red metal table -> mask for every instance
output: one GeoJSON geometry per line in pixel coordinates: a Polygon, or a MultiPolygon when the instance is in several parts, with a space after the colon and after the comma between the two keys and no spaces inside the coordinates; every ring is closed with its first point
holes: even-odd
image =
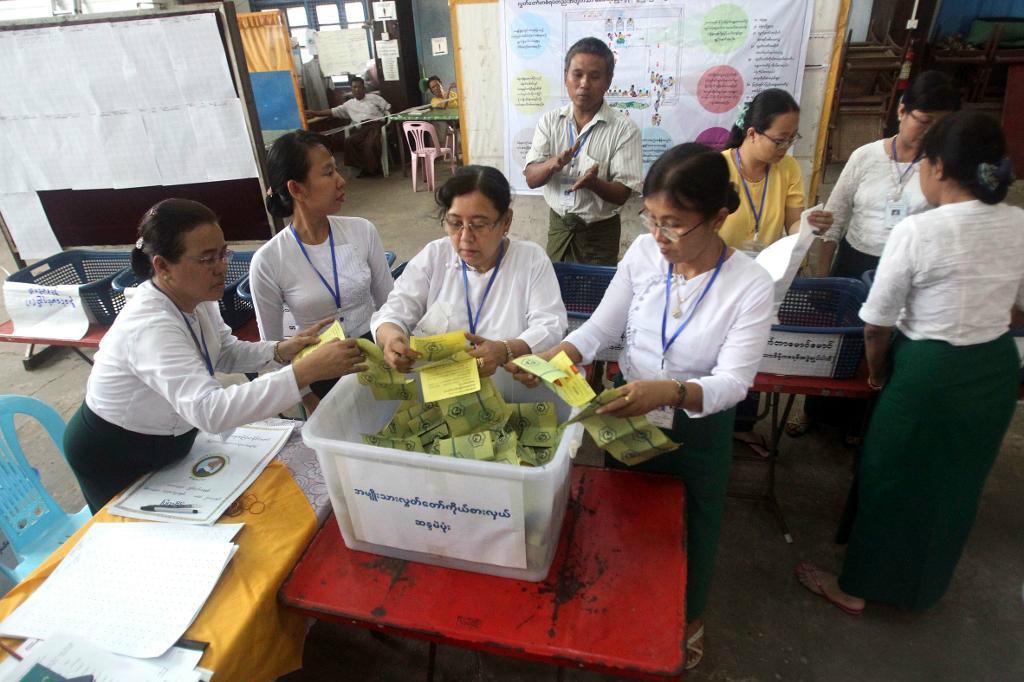
{"type": "Polygon", "coordinates": [[[861,399],[871,399],[877,394],[868,387],[866,366],[862,366],[855,378],[839,379],[819,377],[786,376],[760,373],[756,376],[752,391],[764,393],[768,396],[765,412],[770,418],[771,435],[767,462],[768,473],[765,491],[760,493],[729,493],[735,497],[763,500],[768,503],[777,518],[786,543],[792,543],[793,539],[787,525],[775,492],[775,470],[779,452],[779,445],[796,395],[815,396],[826,396],[861,399]],[[783,405],[783,393],[787,396],[783,405]]]}
{"type": "Polygon", "coordinates": [[[430,640],[430,670],[438,643],[558,665],[644,679],[679,678],[684,667],[686,557],[683,484],[677,479],[579,466],[573,468],[570,501],[554,563],[545,581],[532,583],[387,558],[347,549],[333,517],[325,524],[279,593],[283,603],[315,618],[430,640]]]}
{"type": "MultiPolygon", "coordinates": [[[[23,336],[15,334],[11,320],[0,323],[0,342],[28,344],[23,364],[26,370],[31,371],[48,356],[50,348],[69,347],[85,361],[91,365],[93,360],[80,351],[84,348],[96,349],[105,334],[110,327],[103,325],[90,325],[87,334],[80,339],[70,340],[23,336]],[[42,351],[35,352],[36,345],[48,347],[42,351]]],[[[239,339],[249,341],[259,341],[259,334],[256,319],[253,318],[234,332],[239,339]]]]}

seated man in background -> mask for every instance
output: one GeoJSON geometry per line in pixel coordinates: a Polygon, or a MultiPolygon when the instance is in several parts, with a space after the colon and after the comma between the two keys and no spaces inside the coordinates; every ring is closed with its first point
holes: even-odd
{"type": "Polygon", "coordinates": [[[359,177],[379,175],[381,171],[381,155],[382,151],[381,132],[383,125],[383,118],[390,110],[391,104],[377,93],[367,93],[364,80],[359,77],[351,77],[352,98],[328,110],[311,110],[306,112],[307,118],[319,116],[333,116],[337,118],[348,119],[360,126],[346,136],[344,145],[345,163],[361,169],[359,177]]]}
{"type": "Polygon", "coordinates": [[[430,103],[431,108],[437,109],[454,108],[458,108],[458,97],[455,83],[452,83],[447,91],[444,90],[440,77],[433,75],[427,79],[427,88],[432,96],[430,103]]]}

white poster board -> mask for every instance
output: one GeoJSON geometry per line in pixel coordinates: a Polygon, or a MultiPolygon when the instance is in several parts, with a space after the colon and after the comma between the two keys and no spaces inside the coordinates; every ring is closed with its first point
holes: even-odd
{"type": "Polygon", "coordinates": [[[664,0],[655,4],[634,0],[570,0],[542,5],[529,0],[502,0],[502,55],[506,87],[505,148],[508,176],[517,192],[529,192],[522,173],[538,119],[544,112],[568,104],[563,67],[565,51],[580,38],[594,36],[608,44],[616,58],[615,74],[605,100],[636,123],[642,132],[644,171],[666,150],[677,144],[693,140],[721,148],[742,104],[764,89],[778,87],[786,89],[799,101],[812,16],[810,0],[737,0],[726,4],[716,0],[664,0]]]}
{"type": "Polygon", "coordinates": [[[3,287],[5,305],[14,327],[14,333],[19,336],[69,340],[80,340],[87,333],[89,326],[88,314],[81,299],[78,285],[44,286],[19,282],[5,281],[3,287]]]}
{"type": "Polygon", "coordinates": [[[523,505],[523,481],[434,470],[349,458],[336,458],[355,538],[364,542],[470,561],[523,569],[527,568],[525,528],[523,505]]]}
{"type": "Polygon", "coordinates": [[[371,59],[368,43],[366,29],[359,28],[333,31],[322,31],[317,34],[316,43],[319,56],[321,71],[326,76],[348,73],[358,74],[363,72],[366,64],[371,59]]]}

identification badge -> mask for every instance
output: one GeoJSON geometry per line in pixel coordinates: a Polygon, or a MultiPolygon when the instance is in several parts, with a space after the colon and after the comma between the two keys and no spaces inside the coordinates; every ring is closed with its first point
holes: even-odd
{"type": "Polygon", "coordinates": [[[909,206],[907,200],[900,198],[888,198],[885,205],[885,225],[887,229],[892,229],[897,224],[909,215],[909,206]]]}
{"type": "Polygon", "coordinates": [[[649,422],[655,426],[666,429],[672,429],[674,423],[675,409],[668,406],[663,406],[647,413],[646,416],[649,422]]]}
{"type": "Polygon", "coordinates": [[[575,201],[575,192],[571,191],[572,186],[574,185],[577,179],[572,176],[562,174],[560,177],[560,186],[559,190],[560,204],[562,208],[567,209],[574,207],[575,201]]]}

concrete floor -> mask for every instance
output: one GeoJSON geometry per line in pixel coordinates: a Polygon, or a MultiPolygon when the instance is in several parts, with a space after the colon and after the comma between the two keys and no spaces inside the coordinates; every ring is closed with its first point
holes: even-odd
{"type": "MultiPolygon", "coordinates": [[[[793,567],[803,558],[836,568],[840,562],[831,540],[849,483],[852,451],[842,446],[837,433],[822,429],[798,440],[785,438],[778,473],[778,495],[796,542],[790,546],[782,540],[772,513],[762,504],[729,498],[708,617],[705,661],[688,679],[744,681],[801,680],[845,681],[1024,680],[1024,490],[1024,410],[1019,409],[986,488],[975,527],[951,588],[938,607],[925,614],[910,614],[874,604],[859,618],[848,616],[805,591],[793,578],[793,567]]],[[[424,642],[391,638],[381,641],[358,628],[317,624],[308,636],[305,669],[286,677],[290,682],[351,679],[391,681],[415,680],[426,674],[427,646],[424,642]]],[[[442,235],[429,192],[411,193],[410,181],[397,173],[390,178],[351,180],[343,213],[367,217],[377,225],[385,245],[405,261],[430,240],[442,235]]],[[[67,419],[82,401],[89,367],[76,356],[65,350],[34,372],[24,372],[20,362],[24,347],[0,343],[0,392],[35,396],[54,406],[67,419]]],[[[440,646],[435,680],[556,680],[555,668],[440,646]]],[[[34,465],[39,468],[45,484],[66,509],[78,509],[83,504],[79,489],[59,453],[33,423],[18,428],[34,465]]],[[[537,197],[516,198],[513,234],[543,242],[547,221],[545,204],[537,197]]],[[[734,468],[734,488],[753,489],[763,481],[763,466],[738,462],[734,468]]],[[[640,231],[636,201],[625,209],[624,246],[640,231]]],[[[565,680],[606,680],[603,676],[568,670],[565,680]]],[[[1024,206],[1024,183],[1017,183],[1012,202],[1024,206]]],[[[13,270],[11,255],[0,252],[0,265],[13,270]]],[[[439,182],[448,172],[438,168],[439,182]]]]}

